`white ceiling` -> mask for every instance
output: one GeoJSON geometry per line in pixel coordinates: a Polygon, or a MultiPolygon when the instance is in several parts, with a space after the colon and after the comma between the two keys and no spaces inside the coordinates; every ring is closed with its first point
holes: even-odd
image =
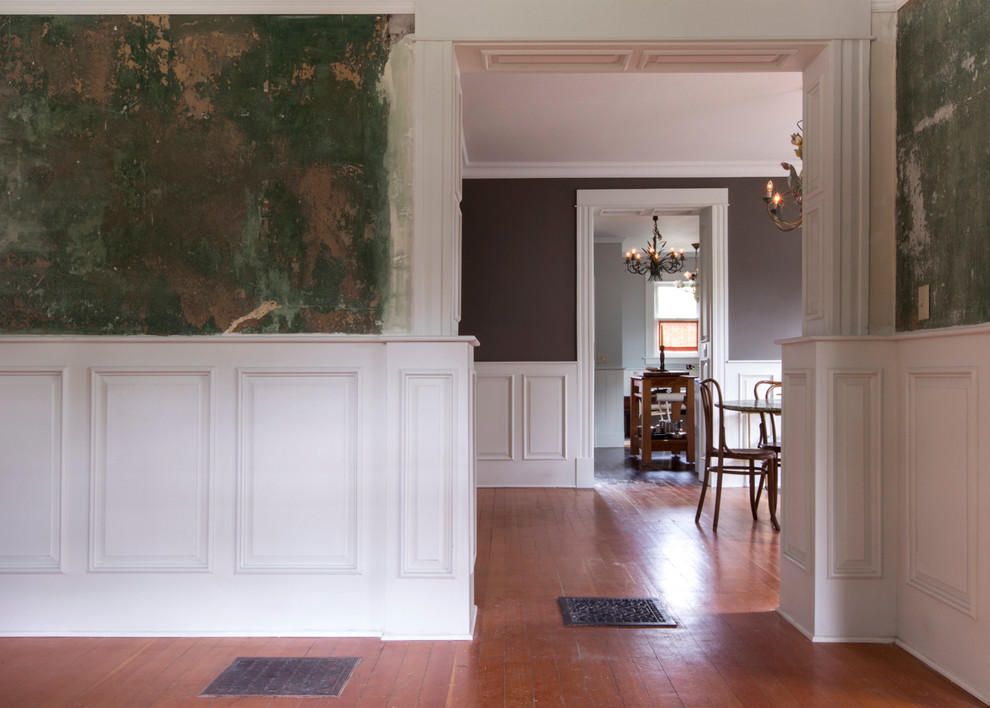
{"type": "MultiPolygon", "coordinates": [[[[794,160],[790,138],[802,113],[801,66],[811,48],[734,48],[730,54],[707,47],[670,49],[585,47],[517,50],[468,45],[457,47],[463,95],[464,177],[732,177],[785,175],[779,162],[794,160]]],[[[621,240],[639,232],[645,241],[652,229],[651,211],[639,217],[596,217],[596,240],[621,240]]],[[[659,227],[670,244],[689,249],[697,238],[696,215],[680,221],[664,214],[659,227]]]]}
{"type": "Polygon", "coordinates": [[[580,172],[587,175],[612,176],[762,176],[779,172],[779,161],[793,159],[789,138],[801,116],[801,74],[787,73],[596,74],[502,73],[463,74],[461,81],[464,97],[465,176],[506,176],[514,169],[518,175],[549,176],[580,172]]]}

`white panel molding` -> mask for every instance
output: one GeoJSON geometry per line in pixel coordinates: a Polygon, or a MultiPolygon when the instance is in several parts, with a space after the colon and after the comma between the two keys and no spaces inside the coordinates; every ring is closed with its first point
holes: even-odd
{"type": "Polygon", "coordinates": [[[457,441],[451,433],[455,430],[458,412],[456,398],[457,370],[401,370],[401,389],[400,534],[400,577],[454,577],[453,556],[453,528],[455,511],[453,493],[457,441]]]}
{"type": "Polygon", "coordinates": [[[63,471],[65,467],[63,368],[6,368],[0,371],[0,449],[4,450],[0,465],[0,573],[41,573],[62,571],[62,505],[63,471]]]}
{"type": "Polygon", "coordinates": [[[577,391],[578,365],[574,362],[480,362],[475,365],[477,379],[488,383],[477,388],[477,440],[485,448],[478,448],[479,485],[489,487],[522,487],[545,486],[558,487],[591,486],[593,482],[593,458],[589,452],[587,480],[582,484],[582,460],[577,439],[580,416],[577,391]],[[506,449],[512,450],[508,458],[503,454],[506,449]],[[507,399],[511,402],[511,408],[505,409],[507,399]],[[527,442],[527,427],[532,434],[527,442]],[[553,448],[549,455],[545,447],[553,448]],[[546,444],[548,434],[552,442],[546,444]]]}
{"type": "Polygon", "coordinates": [[[825,230],[821,208],[805,208],[803,213],[803,222],[802,226],[803,240],[802,256],[804,275],[802,281],[803,303],[803,318],[806,330],[815,322],[824,322],[826,316],[825,301],[825,278],[822,273],[825,256],[825,230]]]}
{"type": "Polygon", "coordinates": [[[883,390],[882,369],[830,369],[829,439],[831,458],[828,468],[829,577],[866,578],[879,578],[883,576],[882,559],[882,402],[883,390]]]}
{"type": "MultiPolygon", "coordinates": [[[[10,336],[0,338],[0,437],[15,436],[0,464],[0,560],[1,634],[9,636],[345,636],[470,638],[473,624],[474,485],[471,394],[474,338],[429,336],[237,336],[203,337],[10,336]],[[428,510],[429,500],[448,499],[453,509],[453,527],[443,532],[452,576],[400,577],[402,479],[402,381],[403,369],[432,375],[457,373],[443,385],[454,386],[455,409],[445,419],[435,414],[429,385],[417,391],[425,413],[412,425],[443,427],[442,438],[457,443],[452,475],[430,467],[421,478],[421,549],[437,544],[429,534],[441,516],[428,510]],[[240,499],[265,478],[290,493],[267,495],[251,523],[258,544],[242,557],[240,499]],[[14,495],[4,485],[5,463],[24,470],[27,460],[40,476],[14,495]],[[25,568],[45,556],[54,537],[60,566],[45,557],[42,568],[25,568]],[[351,516],[347,477],[356,471],[356,512],[351,516]],[[249,392],[257,409],[254,420],[245,417],[249,392]],[[21,511],[8,516],[6,504],[16,503],[21,511]],[[58,468],[58,489],[47,483],[58,468]],[[8,537],[8,527],[27,534],[8,537]],[[429,488],[439,478],[444,491],[429,488]]],[[[419,434],[406,425],[405,435],[430,446],[430,430],[419,434]]]]}
{"type": "Polygon", "coordinates": [[[624,72],[629,67],[633,53],[633,49],[611,49],[560,48],[556,49],[482,49],[481,54],[484,71],[495,72],[544,71],[542,72],[581,72],[585,73],[608,72],[624,72]]]}
{"type": "Polygon", "coordinates": [[[95,572],[208,572],[210,568],[211,510],[214,425],[213,369],[177,368],[91,368],[91,488],[90,571],[95,572]]]}
{"type": "Polygon", "coordinates": [[[525,374],[522,376],[523,388],[523,460],[565,460],[567,456],[567,414],[568,408],[567,395],[568,383],[566,375],[536,375],[525,374]]]}
{"type": "Polygon", "coordinates": [[[739,48],[709,49],[701,50],[693,49],[674,49],[644,50],[640,58],[639,67],[641,71],[676,71],[680,72],[699,71],[756,71],[781,70],[794,57],[800,52],[797,48],[781,49],[755,48],[751,49],[739,48]]]}
{"type": "Polygon", "coordinates": [[[909,585],[975,618],[977,613],[979,560],[978,465],[978,381],[975,367],[956,368],[906,368],[906,427],[904,434],[907,461],[908,535],[908,557],[907,580],[909,585]],[[937,431],[939,445],[932,445],[932,431],[937,431]]]}
{"type": "Polygon", "coordinates": [[[815,454],[815,401],[813,372],[809,370],[784,370],[782,379],[785,413],[782,417],[782,438],[785,442],[783,452],[788,468],[796,471],[789,474],[782,486],[784,493],[781,524],[781,555],[806,572],[811,572],[814,554],[815,502],[814,474],[815,454]],[[787,504],[793,498],[793,504],[787,504]]]}
{"type": "Polygon", "coordinates": [[[261,369],[243,368],[238,370],[238,434],[237,573],[358,573],[360,568],[360,494],[362,394],[362,369],[261,369]]]}
{"type": "Polygon", "coordinates": [[[514,460],[517,456],[515,450],[515,431],[517,422],[515,389],[517,376],[511,374],[479,374],[476,378],[477,425],[480,431],[476,436],[477,460],[514,460]]]}

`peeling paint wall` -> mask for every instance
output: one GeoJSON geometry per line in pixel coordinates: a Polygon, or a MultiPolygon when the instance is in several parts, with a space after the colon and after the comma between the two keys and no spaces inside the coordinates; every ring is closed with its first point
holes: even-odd
{"type": "Polygon", "coordinates": [[[898,13],[897,64],[897,327],[899,331],[990,322],[990,4],[984,0],[912,0],[898,13]],[[919,287],[930,286],[930,318],[919,321],[919,287]]]}
{"type": "Polygon", "coordinates": [[[394,261],[390,192],[397,192],[388,164],[390,83],[383,78],[392,47],[410,30],[408,18],[351,15],[298,17],[256,16],[218,17],[144,16],[0,17],[0,333],[210,334],[225,332],[376,333],[382,331],[394,261]]]}

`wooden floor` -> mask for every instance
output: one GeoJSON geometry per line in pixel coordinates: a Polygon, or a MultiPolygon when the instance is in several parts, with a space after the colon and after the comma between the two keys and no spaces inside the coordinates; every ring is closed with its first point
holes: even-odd
{"type": "Polygon", "coordinates": [[[679,486],[668,477],[660,483],[606,476],[593,490],[515,489],[479,490],[479,553],[476,582],[479,617],[474,642],[382,642],[371,639],[0,638],[0,706],[56,707],[61,706],[224,706],[285,708],[327,706],[654,706],[959,706],[982,705],[893,645],[812,644],[774,612],[778,599],[778,538],[765,518],[752,523],[743,489],[725,490],[718,536],[710,532],[710,515],[694,525],[697,486],[679,486]],[[198,698],[198,694],[235,656],[357,656],[362,658],[340,699],[198,698]],[[681,624],[675,629],[563,627],[556,601],[559,595],[660,596],[681,624]]]}

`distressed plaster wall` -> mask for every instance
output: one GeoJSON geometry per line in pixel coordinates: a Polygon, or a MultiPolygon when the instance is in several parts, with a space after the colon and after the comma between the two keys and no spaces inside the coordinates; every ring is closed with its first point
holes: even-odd
{"type": "Polygon", "coordinates": [[[0,17],[0,333],[211,334],[225,331],[374,333],[381,331],[390,271],[389,171],[386,167],[389,101],[381,83],[391,48],[405,31],[381,15],[295,17],[261,16],[214,17],[144,16],[0,17]]]}
{"type": "Polygon", "coordinates": [[[943,0],[937,3],[912,0],[899,11],[897,49],[897,291],[896,324],[899,331],[990,322],[990,141],[987,137],[990,126],[990,4],[983,0],[943,0]],[[918,320],[919,285],[930,287],[930,319],[918,320]]]}

